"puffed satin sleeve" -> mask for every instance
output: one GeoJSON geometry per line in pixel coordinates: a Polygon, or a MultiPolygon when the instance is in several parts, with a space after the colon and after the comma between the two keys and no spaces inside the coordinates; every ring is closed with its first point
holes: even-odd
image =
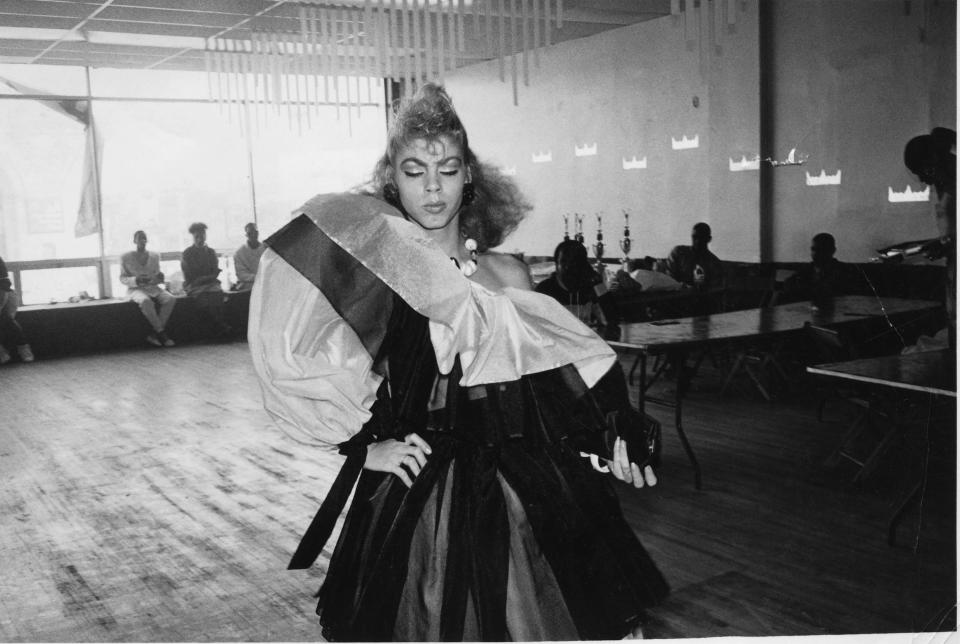
{"type": "Polygon", "coordinates": [[[614,351],[592,331],[573,317],[556,300],[537,293],[511,288],[493,292],[465,278],[444,253],[416,226],[407,221],[389,206],[372,198],[355,195],[318,195],[300,210],[318,227],[315,235],[341,249],[399,296],[416,311],[429,319],[431,338],[441,373],[448,373],[458,356],[463,370],[461,385],[468,386],[516,380],[522,376],[573,363],[588,386],[593,386],[616,360],[614,351]]]}
{"type": "Polygon", "coordinates": [[[352,437],[370,417],[370,410],[382,377],[372,371],[372,359],[351,327],[332,307],[322,292],[272,250],[268,248],[262,256],[258,275],[251,295],[248,338],[254,367],[259,377],[265,408],[287,434],[301,442],[335,449],[336,445],[352,437]]]}

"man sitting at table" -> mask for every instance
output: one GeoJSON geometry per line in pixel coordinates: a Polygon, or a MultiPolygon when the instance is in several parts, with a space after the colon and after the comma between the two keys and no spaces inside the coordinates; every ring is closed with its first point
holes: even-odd
{"type": "Polygon", "coordinates": [[[722,287],[724,279],[723,263],[707,247],[712,240],[711,229],[708,224],[701,222],[693,226],[690,246],[680,245],[673,248],[666,261],[666,273],[675,280],[683,284],[702,290],[716,289],[722,287]]]}
{"type": "Polygon", "coordinates": [[[855,280],[849,267],[835,258],[836,250],[835,238],[829,233],[823,232],[817,234],[812,238],[810,250],[811,262],[802,268],[784,283],[784,295],[781,302],[810,301],[813,306],[827,306],[833,297],[852,293],[855,280]]]}
{"type": "Polygon", "coordinates": [[[582,243],[569,239],[561,242],[556,248],[554,254],[555,272],[536,286],[536,291],[554,298],[585,324],[595,327],[607,327],[606,317],[600,305],[600,298],[597,287],[602,285],[602,279],[590,265],[586,249],[582,243]]]}
{"type": "Polygon", "coordinates": [[[188,230],[194,239],[194,244],[183,251],[181,261],[181,267],[184,278],[184,288],[188,296],[195,300],[198,308],[215,327],[215,334],[226,340],[233,332],[224,319],[224,296],[218,276],[221,271],[216,251],[206,245],[206,224],[199,222],[192,224],[188,230]]]}
{"type": "Polygon", "coordinates": [[[155,346],[174,346],[174,341],[165,334],[165,328],[176,302],[175,297],[160,287],[164,282],[164,276],[160,269],[160,254],[146,250],[147,236],[144,231],[139,230],[134,233],[133,239],[137,250],[125,253],[121,258],[121,266],[120,281],[128,287],[128,296],[140,309],[154,331],[146,337],[147,342],[155,346]]]}

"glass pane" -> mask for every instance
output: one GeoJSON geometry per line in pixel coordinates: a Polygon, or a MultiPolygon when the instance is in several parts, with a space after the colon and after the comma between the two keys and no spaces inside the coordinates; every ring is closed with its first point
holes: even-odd
{"type": "Polygon", "coordinates": [[[70,297],[77,297],[83,292],[94,298],[98,298],[98,275],[96,266],[25,270],[21,272],[21,297],[24,305],[63,302],[69,301],[70,297]]]}
{"type": "Polygon", "coordinates": [[[316,194],[347,190],[367,181],[379,156],[383,154],[386,138],[385,109],[381,101],[379,105],[359,108],[341,107],[338,116],[336,107],[322,107],[311,112],[309,124],[303,117],[298,127],[295,116],[291,118],[284,109],[277,111],[273,108],[257,110],[252,134],[254,169],[258,223],[263,239],[290,220],[290,212],[316,194]]]}
{"type": "Polygon", "coordinates": [[[239,127],[230,124],[214,104],[96,101],[95,113],[103,140],[102,169],[103,213],[106,255],[118,255],[133,249],[133,233],[139,229],[147,232],[149,249],[157,252],[181,251],[193,242],[187,230],[192,221],[202,221],[208,225],[207,242],[211,247],[232,252],[244,239],[243,226],[253,218],[247,147],[239,127]]]}
{"type": "MultiPolygon", "coordinates": [[[[84,67],[59,65],[17,64],[0,64],[0,76],[15,83],[26,86],[26,89],[42,93],[75,96],[86,96],[86,81],[84,67]]],[[[5,84],[0,83],[0,94],[17,94],[21,93],[9,87],[5,84]]]]}
{"type": "Polygon", "coordinates": [[[84,165],[85,133],[84,126],[72,118],[36,100],[0,100],[0,139],[3,149],[0,159],[0,255],[7,261],[88,257],[99,257],[99,240],[96,234],[76,237],[75,228],[81,201],[81,182],[84,165]]]}
{"type": "Polygon", "coordinates": [[[99,68],[91,70],[91,94],[96,97],[182,98],[208,99],[209,95],[207,74],[202,71],[195,71],[124,69],[99,68]]]}

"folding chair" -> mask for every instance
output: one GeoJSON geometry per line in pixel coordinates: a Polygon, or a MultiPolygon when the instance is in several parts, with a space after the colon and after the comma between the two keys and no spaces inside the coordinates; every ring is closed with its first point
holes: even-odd
{"type": "MultiPolygon", "coordinates": [[[[824,423],[824,412],[827,402],[832,397],[854,407],[857,412],[838,443],[824,462],[826,466],[835,467],[843,460],[849,461],[858,467],[853,480],[857,482],[867,479],[889,447],[902,433],[902,428],[896,420],[896,402],[871,393],[864,387],[838,388],[832,384],[819,401],[817,409],[817,420],[824,423]]],[[[836,330],[811,325],[806,328],[811,344],[812,355],[816,363],[849,361],[858,357],[854,344],[836,330]]]]}

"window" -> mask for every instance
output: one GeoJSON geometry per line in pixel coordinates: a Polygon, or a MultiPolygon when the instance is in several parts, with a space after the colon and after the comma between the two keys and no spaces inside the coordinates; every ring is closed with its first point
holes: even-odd
{"type": "Polygon", "coordinates": [[[85,137],[83,125],[72,118],[54,110],[39,101],[23,99],[0,100],[0,140],[4,149],[0,159],[0,256],[9,261],[98,257],[100,252],[97,234],[76,237],[74,230],[80,206],[85,137]]]}
{"type": "MultiPolygon", "coordinates": [[[[0,77],[20,85],[19,90],[0,83],[0,216],[0,254],[21,278],[23,302],[29,304],[63,301],[84,291],[95,297],[124,296],[127,289],[119,283],[118,256],[133,249],[133,231],[146,230],[149,250],[176,254],[193,242],[186,229],[196,220],[208,224],[208,244],[221,252],[222,279],[225,289],[232,278],[232,254],[244,241],[243,225],[257,220],[263,239],[290,219],[290,212],[317,193],[346,190],[365,182],[385,144],[385,109],[379,82],[358,82],[367,104],[360,108],[315,107],[299,124],[286,108],[261,103],[252,105],[241,128],[239,106],[223,107],[207,100],[207,75],[203,72],[112,69],[90,69],[91,100],[76,99],[87,95],[86,71],[80,67],[2,64],[0,77]],[[83,123],[55,109],[58,101],[70,108],[90,109],[97,130],[102,231],[78,237],[76,233],[87,139],[83,123]],[[51,94],[51,102],[20,98],[31,92],[51,94]],[[105,259],[104,293],[99,290],[98,266],[105,259]],[[89,260],[89,265],[75,261],[58,268],[56,260],[89,260]],[[64,104],[62,96],[75,97],[64,104]]],[[[168,282],[179,273],[179,262],[170,258],[162,263],[168,282]]]]}
{"type": "Polygon", "coordinates": [[[383,106],[352,109],[348,116],[346,107],[341,107],[338,120],[336,107],[325,107],[313,114],[310,129],[304,123],[300,132],[288,127],[285,114],[272,111],[260,117],[266,123],[251,135],[252,143],[257,211],[261,237],[266,237],[289,221],[292,211],[317,194],[348,190],[368,180],[375,164],[385,147],[385,130],[383,106]]]}
{"type": "Polygon", "coordinates": [[[102,161],[102,205],[105,253],[109,255],[118,255],[133,249],[133,232],[143,230],[148,234],[148,249],[159,252],[181,251],[193,242],[187,230],[192,221],[202,221],[208,225],[207,244],[220,250],[236,247],[243,241],[243,224],[253,219],[248,153],[241,130],[224,119],[215,105],[206,103],[172,103],[96,101],[94,114],[103,140],[102,161]]]}

